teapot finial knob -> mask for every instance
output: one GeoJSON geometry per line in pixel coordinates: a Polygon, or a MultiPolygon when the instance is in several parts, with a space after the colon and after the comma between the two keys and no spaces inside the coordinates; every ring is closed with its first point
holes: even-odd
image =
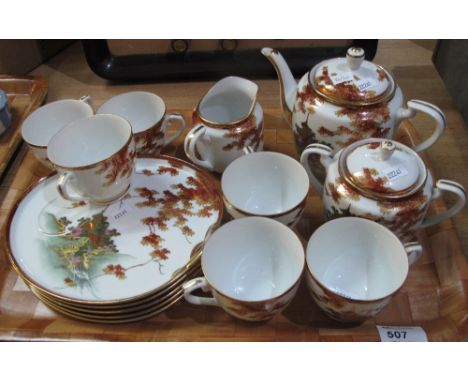
{"type": "Polygon", "coordinates": [[[352,70],[358,70],[364,60],[365,56],[365,52],[363,48],[357,47],[351,47],[347,50],[347,55],[346,55],[348,67],[352,70]]]}
{"type": "Polygon", "coordinates": [[[389,159],[392,155],[395,150],[396,146],[395,146],[394,142],[387,140],[383,140],[385,141],[382,141],[380,148],[381,159],[385,161],[389,159]]]}

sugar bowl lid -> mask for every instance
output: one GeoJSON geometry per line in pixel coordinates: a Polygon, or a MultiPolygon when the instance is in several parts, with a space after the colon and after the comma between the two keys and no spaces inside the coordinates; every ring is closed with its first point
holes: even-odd
{"type": "Polygon", "coordinates": [[[346,58],[341,57],[324,61],[315,66],[309,73],[309,81],[315,91],[327,100],[333,103],[341,105],[358,106],[370,105],[385,102],[392,98],[395,90],[395,82],[392,76],[387,70],[382,67],[364,59],[365,55],[364,49],[357,47],[352,47],[348,49],[346,58]]]}
{"type": "Polygon", "coordinates": [[[355,143],[344,149],[339,158],[339,173],[346,181],[363,194],[374,199],[396,199],[406,197],[415,193],[424,185],[427,175],[427,168],[419,156],[410,148],[396,141],[378,138],[369,138],[355,143]]]}

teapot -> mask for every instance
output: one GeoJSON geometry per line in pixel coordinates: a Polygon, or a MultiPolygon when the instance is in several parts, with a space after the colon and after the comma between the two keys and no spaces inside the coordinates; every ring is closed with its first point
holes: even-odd
{"type": "Polygon", "coordinates": [[[312,185],[322,198],[327,219],[330,220],[338,217],[351,216],[366,218],[386,226],[404,242],[411,240],[417,230],[437,224],[457,214],[465,206],[466,196],[463,186],[455,182],[447,180],[438,180],[435,185],[431,174],[420,157],[411,149],[403,144],[393,140],[378,138],[369,138],[352,144],[336,153],[328,146],[316,143],[309,145],[301,155],[301,162],[308,173],[312,185]],[[454,205],[446,211],[429,217],[425,217],[431,203],[445,192],[453,193],[456,197],[454,205]],[[327,172],[324,185],[318,180],[309,164],[308,158],[313,154],[318,154],[327,172]]]}
{"type": "Polygon", "coordinates": [[[400,122],[414,116],[419,112],[429,115],[435,122],[435,129],[429,137],[413,148],[418,152],[426,149],[437,141],[445,129],[446,123],[444,114],[439,108],[427,102],[416,100],[410,100],[404,106],[403,95],[390,72],[384,68],[364,59],[365,53],[363,49],[358,47],[352,47],[348,49],[346,58],[334,58],[319,63],[303,76],[297,84],[285,60],[277,50],[265,47],[260,52],[269,59],[275,68],[280,81],[280,93],[283,116],[292,128],[294,133],[296,148],[299,154],[311,143],[322,143],[337,151],[359,140],[372,137],[387,138],[392,139],[400,122]]]}

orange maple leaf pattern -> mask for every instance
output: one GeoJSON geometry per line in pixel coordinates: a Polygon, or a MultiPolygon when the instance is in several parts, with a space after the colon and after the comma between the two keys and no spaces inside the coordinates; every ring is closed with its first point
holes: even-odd
{"type": "MultiPolygon", "coordinates": [[[[135,204],[138,208],[153,207],[159,207],[156,215],[145,217],[140,221],[148,227],[149,233],[141,239],[141,245],[153,247],[150,256],[156,261],[167,260],[171,251],[163,246],[164,238],[157,233],[168,230],[170,221],[172,221],[173,226],[178,228],[185,237],[192,237],[195,233],[188,223],[190,217],[196,216],[202,218],[207,218],[212,216],[213,212],[219,209],[218,201],[211,191],[205,186],[202,180],[197,177],[189,176],[186,181],[186,184],[180,183],[174,184],[168,189],[161,191],[153,190],[146,187],[141,187],[135,189],[139,197],[143,199],[135,204]]],[[[179,174],[178,170],[171,166],[159,166],[158,170],[158,174],[169,174],[174,177],[179,174]]]]}
{"type": "Polygon", "coordinates": [[[133,144],[129,144],[114,155],[110,158],[102,162],[98,169],[95,172],[95,174],[100,174],[105,173],[105,177],[106,181],[103,186],[107,187],[112,185],[118,178],[125,177],[130,178],[133,172],[133,168],[134,160],[136,156],[136,152],[133,144]]]}

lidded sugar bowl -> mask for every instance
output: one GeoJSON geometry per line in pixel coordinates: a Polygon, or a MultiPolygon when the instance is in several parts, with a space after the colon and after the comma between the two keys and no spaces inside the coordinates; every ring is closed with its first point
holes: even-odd
{"type": "Polygon", "coordinates": [[[329,146],[315,143],[308,146],[301,155],[301,162],[306,169],[313,187],[322,197],[327,219],[331,219],[344,216],[353,216],[365,218],[378,222],[390,229],[404,242],[409,241],[417,230],[436,224],[457,214],[465,206],[466,195],[463,186],[450,180],[438,180],[435,184],[431,174],[420,157],[411,149],[403,144],[393,140],[378,138],[371,138],[353,143],[335,154],[329,146]],[[428,209],[432,201],[440,196],[445,192],[453,193],[456,197],[454,205],[444,212],[426,218],[428,209]],[[324,185],[319,181],[309,163],[309,155],[319,154],[321,162],[327,171],[324,185]]]}

